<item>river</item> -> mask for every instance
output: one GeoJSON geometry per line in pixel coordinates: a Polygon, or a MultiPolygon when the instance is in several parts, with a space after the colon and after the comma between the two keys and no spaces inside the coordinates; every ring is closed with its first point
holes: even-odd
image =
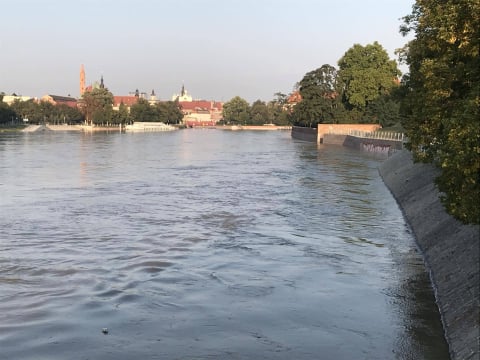
{"type": "Polygon", "coordinates": [[[369,359],[450,359],[430,283],[412,234],[391,194],[382,182],[377,170],[382,158],[341,147],[317,145],[291,139],[289,131],[231,131],[190,129],[161,133],[58,132],[0,134],[0,358],[9,360],[102,359],[369,359]]]}

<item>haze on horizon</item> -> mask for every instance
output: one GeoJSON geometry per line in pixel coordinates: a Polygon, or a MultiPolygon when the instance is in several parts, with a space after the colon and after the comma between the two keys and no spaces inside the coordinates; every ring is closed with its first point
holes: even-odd
{"type": "Polygon", "coordinates": [[[396,59],[394,51],[406,44],[409,39],[401,36],[398,30],[404,16],[410,14],[414,0],[341,0],[334,2],[322,0],[185,0],[180,2],[172,0],[145,0],[139,3],[123,0],[43,0],[15,0],[2,5],[3,14],[0,26],[0,92],[39,97],[47,94],[79,96],[79,74],[81,63],[85,66],[87,86],[104,77],[106,86],[116,95],[127,95],[137,89],[148,94],[154,89],[160,100],[169,100],[173,94],[180,91],[182,84],[195,99],[226,101],[237,95],[251,102],[260,99],[266,101],[272,100],[276,92],[289,93],[305,73],[326,64],[337,66],[337,62],[350,47],[357,43],[364,45],[378,41],[387,51],[392,59],[396,59]]]}

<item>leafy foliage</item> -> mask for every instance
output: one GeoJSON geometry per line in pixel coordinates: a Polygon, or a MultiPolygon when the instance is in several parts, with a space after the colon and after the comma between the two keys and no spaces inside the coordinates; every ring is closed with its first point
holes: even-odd
{"type": "Polygon", "coordinates": [[[37,102],[32,99],[31,100],[25,101],[15,100],[10,106],[4,103],[0,102],[0,123],[7,121],[2,121],[7,116],[10,122],[13,120],[21,121],[23,119],[28,119],[30,123],[41,123],[48,122],[54,124],[69,123],[67,124],[79,123],[83,121],[83,114],[76,108],[69,107],[65,104],[60,104],[54,105],[46,101],[37,102]]]}
{"type": "Polygon", "coordinates": [[[17,116],[14,110],[11,109],[7,104],[0,101],[0,124],[6,124],[13,121],[17,116]]]}
{"type": "Polygon", "coordinates": [[[163,122],[167,124],[178,124],[182,122],[183,118],[183,113],[180,104],[176,101],[169,101],[165,102],[161,102],[156,105],[157,110],[159,115],[159,121],[163,122]]]}
{"type": "Polygon", "coordinates": [[[267,103],[268,117],[270,123],[274,123],[276,125],[284,126],[290,124],[290,119],[289,114],[286,108],[287,100],[287,95],[280,92],[274,94],[275,98],[267,103]]]}
{"type": "Polygon", "coordinates": [[[468,223],[480,223],[480,129],[479,111],[480,99],[480,60],[479,53],[480,31],[480,2],[468,0],[417,0],[412,9],[412,14],[405,17],[401,32],[405,34],[414,31],[415,37],[401,53],[411,70],[406,82],[406,97],[401,109],[407,116],[403,124],[410,140],[409,145],[417,161],[431,162],[441,169],[441,174],[437,179],[437,184],[442,194],[442,200],[448,211],[459,220],[468,223]]]}
{"type": "Polygon", "coordinates": [[[338,115],[341,111],[342,105],[339,100],[339,87],[336,67],[326,64],[315,70],[307,72],[299,84],[299,91],[302,98],[301,102],[295,106],[292,116],[294,124],[301,126],[314,127],[319,123],[333,123],[338,122],[338,115]]]}
{"type": "Polygon", "coordinates": [[[357,44],[350,48],[338,62],[339,68],[339,78],[343,85],[343,100],[348,108],[364,111],[369,104],[381,96],[389,93],[396,85],[395,81],[401,74],[398,68],[395,60],[390,60],[388,54],[385,50],[378,42],[364,46],[357,44]]]}
{"type": "Polygon", "coordinates": [[[241,124],[246,124],[250,117],[250,107],[247,101],[242,98],[238,96],[236,96],[229,101],[224,103],[223,108],[223,118],[226,123],[238,124],[243,125],[241,124]]]}
{"type": "Polygon", "coordinates": [[[252,105],[250,111],[250,119],[249,124],[256,125],[262,125],[270,122],[270,116],[268,108],[265,102],[264,102],[260,100],[256,100],[252,105]]]}
{"type": "Polygon", "coordinates": [[[113,116],[113,111],[112,107],[113,103],[113,94],[105,88],[94,88],[93,90],[85,92],[82,97],[82,104],[81,108],[86,120],[87,124],[107,124],[112,122],[113,116]]]}
{"type": "Polygon", "coordinates": [[[130,109],[130,114],[134,121],[147,122],[154,122],[159,121],[159,115],[158,111],[156,107],[151,106],[147,99],[139,98],[136,104],[132,105],[130,109]]]}
{"type": "Polygon", "coordinates": [[[119,106],[118,111],[113,112],[112,122],[115,124],[127,124],[131,123],[132,119],[129,112],[128,108],[122,101],[119,106]]]}

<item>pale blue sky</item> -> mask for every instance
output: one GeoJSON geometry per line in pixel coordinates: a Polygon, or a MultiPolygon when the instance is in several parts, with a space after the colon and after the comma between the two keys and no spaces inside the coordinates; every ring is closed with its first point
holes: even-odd
{"type": "Polygon", "coordinates": [[[81,64],[85,65],[87,85],[96,81],[103,75],[107,87],[116,95],[126,95],[136,89],[149,93],[153,89],[162,100],[169,100],[173,93],[178,93],[183,83],[193,98],[226,101],[237,95],[251,102],[257,99],[269,101],[276,92],[289,93],[305,73],[326,64],[337,66],[337,62],[354,43],[365,45],[378,41],[387,51],[392,59],[397,59],[393,51],[408,42],[398,32],[402,17],[410,13],[414,0],[182,0],[145,0],[141,1],[121,0],[0,0],[1,17],[0,26],[0,91],[38,97],[48,94],[79,96],[79,73],[81,64]]]}

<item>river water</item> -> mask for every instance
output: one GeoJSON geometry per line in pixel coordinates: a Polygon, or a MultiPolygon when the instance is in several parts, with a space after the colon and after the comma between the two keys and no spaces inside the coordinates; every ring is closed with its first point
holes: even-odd
{"type": "Polygon", "coordinates": [[[189,129],[163,133],[103,133],[57,132],[0,134],[0,359],[362,359],[449,359],[432,290],[412,235],[394,199],[377,173],[381,158],[340,147],[326,147],[294,140],[284,131],[255,132],[189,129]]]}

